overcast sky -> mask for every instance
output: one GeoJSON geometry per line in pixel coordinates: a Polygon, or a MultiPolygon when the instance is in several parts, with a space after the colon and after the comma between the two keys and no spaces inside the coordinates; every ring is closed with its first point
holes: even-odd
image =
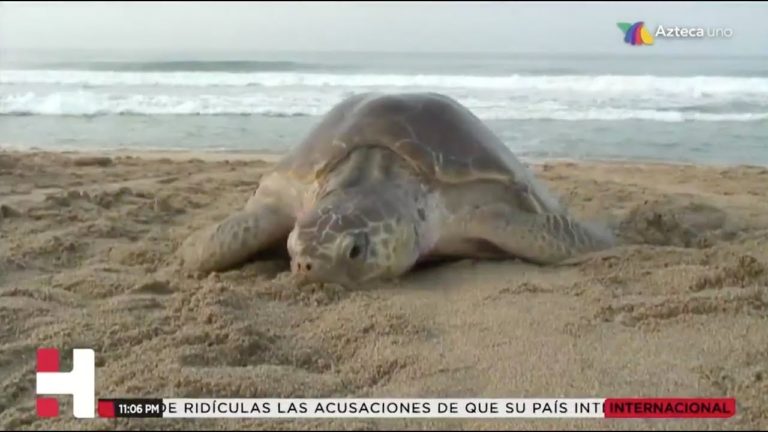
{"type": "Polygon", "coordinates": [[[634,49],[656,54],[768,55],[768,2],[740,3],[604,2],[584,3],[450,2],[392,3],[377,2],[357,3],[340,3],[154,2],[87,2],[0,2],[0,50],[5,52],[30,49],[67,50],[149,51],[175,53],[245,52],[290,50],[419,51],[586,53],[624,53],[634,49]],[[731,28],[735,34],[728,40],[657,40],[654,47],[631,47],[624,44],[616,22],[640,20],[653,30],[658,24],[723,27],[731,28]]]}

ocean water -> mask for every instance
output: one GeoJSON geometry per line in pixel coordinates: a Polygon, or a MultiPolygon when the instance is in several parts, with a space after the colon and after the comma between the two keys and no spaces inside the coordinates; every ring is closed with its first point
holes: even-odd
{"type": "Polygon", "coordinates": [[[768,58],[723,57],[693,58],[579,55],[557,57],[544,55],[328,53],[272,53],[242,57],[203,59],[188,58],[56,61],[0,62],[0,148],[87,149],[180,149],[283,152],[295,145],[328,109],[345,97],[363,91],[405,92],[436,91],[456,98],[483,119],[515,153],[526,159],[614,159],[725,164],[768,165],[768,58]]]}

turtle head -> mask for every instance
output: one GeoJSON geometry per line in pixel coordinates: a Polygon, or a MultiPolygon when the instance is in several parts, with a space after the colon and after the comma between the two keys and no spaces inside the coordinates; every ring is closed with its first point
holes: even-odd
{"type": "Polygon", "coordinates": [[[353,190],[340,194],[332,195],[320,200],[317,206],[299,217],[288,239],[288,250],[291,256],[291,270],[302,282],[316,282],[339,283],[345,285],[365,282],[374,279],[394,278],[408,271],[419,258],[418,218],[415,205],[405,205],[401,196],[369,190],[353,190]]]}

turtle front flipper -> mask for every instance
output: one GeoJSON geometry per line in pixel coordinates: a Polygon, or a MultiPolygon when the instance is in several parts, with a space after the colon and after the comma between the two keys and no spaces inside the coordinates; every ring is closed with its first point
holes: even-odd
{"type": "Polygon", "coordinates": [[[494,244],[511,255],[537,264],[555,264],[580,255],[611,248],[617,244],[613,235],[608,229],[586,224],[569,215],[561,214],[537,214],[519,211],[503,205],[493,205],[474,210],[464,215],[465,219],[462,224],[470,237],[483,239],[494,244]]]}
{"type": "Polygon", "coordinates": [[[248,258],[261,251],[269,248],[282,240],[286,239],[294,223],[293,217],[288,215],[277,206],[265,203],[261,205],[248,206],[244,209],[229,216],[222,221],[194,233],[184,241],[177,252],[181,258],[184,267],[189,270],[201,272],[222,271],[244,263],[248,258]]]}

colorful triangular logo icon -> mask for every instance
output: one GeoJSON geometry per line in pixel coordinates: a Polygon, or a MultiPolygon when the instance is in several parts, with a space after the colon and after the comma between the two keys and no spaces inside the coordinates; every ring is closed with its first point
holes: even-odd
{"type": "Polygon", "coordinates": [[[624,42],[631,45],[652,45],[654,41],[653,37],[649,31],[645,27],[644,22],[640,21],[633,24],[632,23],[622,22],[617,23],[620,30],[625,33],[624,42]]]}

